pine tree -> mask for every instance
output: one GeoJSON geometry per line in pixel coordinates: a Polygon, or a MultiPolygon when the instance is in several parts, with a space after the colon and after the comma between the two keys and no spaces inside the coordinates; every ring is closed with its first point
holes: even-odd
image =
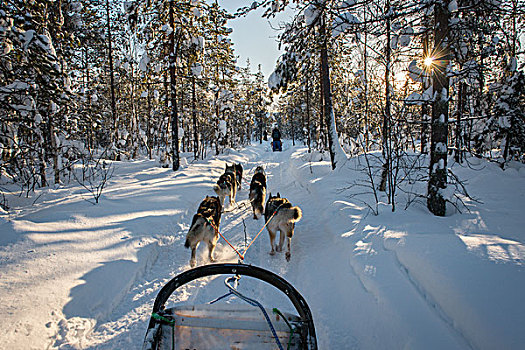
{"type": "Polygon", "coordinates": [[[443,216],[446,214],[446,200],[442,192],[447,186],[448,123],[449,91],[449,79],[447,75],[447,71],[450,63],[449,48],[449,10],[447,4],[437,0],[434,6],[434,13],[435,19],[433,56],[435,57],[433,66],[432,85],[434,93],[434,99],[432,107],[431,141],[427,205],[429,209],[434,215],[443,216]]]}

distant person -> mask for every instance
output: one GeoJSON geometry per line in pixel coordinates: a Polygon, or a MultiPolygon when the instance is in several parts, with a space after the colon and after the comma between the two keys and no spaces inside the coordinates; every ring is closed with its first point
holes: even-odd
{"type": "Polygon", "coordinates": [[[275,127],[272,132],[272,136],[273,140],[272,145],[272,149],[274,152],[277,151],[282,151],[281,133],[280,132],[277,127],[275,127]]]}

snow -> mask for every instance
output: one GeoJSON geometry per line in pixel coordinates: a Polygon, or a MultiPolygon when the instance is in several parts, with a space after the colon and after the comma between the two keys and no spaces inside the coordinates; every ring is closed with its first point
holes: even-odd
{"type": "Polygon", "coordinates": [[[412,36],[414,35],[414,31],[411,27],[407,27],[403,29],[402,34],[399,38],[399,45],[402,47],[406,47],[410,44],[412,36]]]}
{"type": "Polygon", "coordinates": [[[498,119],[498,125],[502,128],[506,129],[511,127],[511,125],[510,118],[507,116],[500,116],[498,119]]]}
{"type": "Polygon", "coordinates": [[[341,2],[340,0],[336,6],[336,8],[340,9],[344,9],[349,8],[357,4],[356,0],[341,0],[341,2]]]}
{"type": "Polygon", "coordinates": [[[25,90],[27,90],[31,87],[27,83],[17,80],[14,81],[14,82],[5,86],[1,87],[0,88],[0,93],[6,93],[17,92],[25,90]]]}
{"type": "Polygon", "coordinates": [[[433,93],[433,87],[431,86],[425,90],[422,94],[415,92],[411,93],[405,100],[406,103],[412,105],[421,105],[426,102],[427,103],[431,102],[432,101],[433,93]]]}
{"type": "Polygon", "coordinates": [[[73,12],[81,12],[83,8],[83,6],[81,2],[79,1],[75,1],[77,2],[72,2],[70,5],[70,10],[73,12]]]}
{"type": "Polygon", "coordinates": [[[148,56],[147,52],[144,52],[143,56],[142,56],[140,61],[139,64],[139,69],[143,72],[147,72],[147,65],[149,64],[150,60],[149,56],[148,56]]]}
{"type": "Polygon", "coordinates": [[[41,114],[37,113],[35,115],[35,125],[38,125],[42,123],[42,118],[41,114]]]}
{"type": "Polygon", "coordinates": [[[509,67],[509,71],[513,72],[517,70],[517,59],[516,57],[512,57],[510,60],[509,67]]]}
{"type": "Polygon", "coordinates": [[[445,154],[447,151],[447,145],[445,143],[439,142],[438,142],[435,147],[437,153],[445,154]]]}
{"type": "Polygon", "coordinates": [[[410,105],[421,105],[423,104],[422,95],[416,92],[412,92],[405,100],[406,103],[410,105]]]}
{"type": "Polygon", "coordinates": [[[282,83],[282,79],[280,74],[276,71],[274,71],[270,76],[268,82],[268,87],[272,90],[274,90],[280,87],[282,83]]]}
{"type": "Polygon", "coordinates": [[[161,29],[163,31],[167,34],[165,35],[169,35],[173,32],[173,28],[169,25],[168,24],[164,24],[161,29]]]}
{"type": "Polygon", "coordinates": [[[315,4],[311,4],[305,9],[304,14],[304,16],[305,22],[307,26],[311,26],[316,20],[320,13],[320,9],[315,4]]]}
{"type": "Polygon", "coordinates": [[[203,71],[203,67],[204,68],[200,63],[197,62],[192,65],[191,70],[192,74],[196,77],[200,77],[203,71]]]}
{"type": "Polygon", "coordinates": [[[227,133],[227,125],[225,120],[220,120],[219,123],[219,131],[223,134],[221,135],[226,135],[227,133]]]}
{"type": "Polygon", "coordinates": [[[458,5],[456,0],[453,0],[449,2],[448,6],[448,10],[451,12],[457,12],[458,10],[458,5]]]}
{"type": "Polygon", "coordinates": [[[130,14],[128,13],[132,13],[135,9],[135,4],[131,1],[124,1],[123,5],[124,9],[124,12],[130,14]]]}
{"type": "Polygon", "coordinates": [[[347,30],[352,27],[353,24],[358,24],[362,22],[355,16],[349,12],[345,12],[345,13],[339,15],[333,20],[332,27],[332,37],[336,37],[343,33],[347,30]]]}
{"type": "Polygon", "coordinates": [[[204,50],[205,44],[205,38],[202,36],[192,36],[191,39],[191,43],[199,50],[204,50]]]}
{"type": "Polygon", "coordinates": [[[24,50],[28,50],[27,49],[32,41],[36,33],[35,31],[31,29],[32,30],[28,30],[23,33],[23,37],[22,40],[24,43],[23,48],[24,46],[24,50]]]}
{"type": "Polygon", "coordinates": [[[193,15],[197,18],[199,18],[203,16],[203,15],[200,9],[198,8],[194,8],[192,9],[193,15]]]}
{"type": "MultiPolygon", "coordinates": [[[[473,157],[467,167],[451,163],[455,175],[468,181],[469,193],[479,201],[464,199],[468,211],[438,217],[430,215],[423,202],[392,213],[390,205],[379,203],[377,216],[371,214],[365,202],[371,203],[372,195],[350,197],[353,192],[363,192],[361,188],[340,191],[355,179],[367,179],[358,169],[364,158],[351,158],[332,172],[328,154],[307,153],[307,149],[284,139],[283,152],[270,153],[268,144],[255,144],[239,151],[228,149],[220,157],[191,162],[191,155],[183,153],[182,170],[174,172],[148,160],[112,163],[115,170],[97,206],[89,204],[86,190],[76,185],[39,190],[29,198],[7,195],[10,211],[0,210],[0,344],[8,349],[141,349],[154,299],[162,286],[178,273],[189,269],[190,252],[183,247],[186,232],[198,205],[205,195],[213,195],[212,186],[224,169],[225,162],[243,163],[245,176],[242,189],[237,195],[238,206],[227,207],[221,222],[221,231],[237,247],[244,247],[244,224],[250,239],[264,226],[262,221],[253,220],[248,205],[248,183],[256,166],[263,165],[268,176],[268,191],[286,196],[303,210],[303,218],[296,226],[290,263],[281,252],[271,257],[268,234],[263,232],[246,254],[246,263],[257,265],[283,276],[303,294],[312,311],[320,349],[522,349],[525,344],[525,303],[522,298],[525,287],[525,245],[523,209],[525,205],[525,165],[511,162],[505,172],[496,165],[473,157]]],[[[181,289],[170,302],[200,303],[225,294],[222,278],[209,278],[181,289]]],[[[267,306],[289,312],[276,296],[255,288],[251,281],[241,279],[240,288],[267,306]]],[[[221,238],[216,251],[218,262],[236,262],[236,255],[221,238]]],[[[205,248],[198,247],[197,264],[207,264],[205,248]]]]}
{"type": "Polygon", "coordinates": [[[423,83],[428,77],[428,73],[421,69],[417,66],[417,62],[418,61],[415,60],[411,61],[408,67],[409,77],[415,82],[419,82],[423,83]]]}
{"type": "Polygon", "coordinates": [[[39,46],[47,52],[54,57],[56,57],[56,52],[51,39],[49,35],[43,34],[44,35],[39,35],[39,39],[40,39],[37,43],[39,46]]]}

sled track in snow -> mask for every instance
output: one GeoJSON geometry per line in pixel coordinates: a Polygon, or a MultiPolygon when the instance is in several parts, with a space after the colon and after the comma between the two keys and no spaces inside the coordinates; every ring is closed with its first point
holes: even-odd
{"type": "Polygon", "coordinates": [[[398,268],[403,274],[414,289],[426,303],[431,310],[448,326],[451,332],[464,342],[464,345],[470,349],[475,349],[475,347],[469,339],[465,335],[462,331],[455,326],[453,320],[440,306],[415,278],[411,274],[409,270],[399,259],[396,252],[387,248],[384,244],[384,239],[383,242],[383,247],[386,251],[390,252],[393,257],[398,268]]]}

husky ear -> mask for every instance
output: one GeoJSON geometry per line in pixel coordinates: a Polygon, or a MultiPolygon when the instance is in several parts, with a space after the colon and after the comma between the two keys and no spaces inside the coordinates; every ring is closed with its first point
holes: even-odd
{"type": "Polygon", "coordinates": [[[269,199],[273,197],[272,196],[271,192],[269,192],[269,198],[268,196],[269,199]]]}
{"type": "Polygon", "coordinates": [[[278,192],[276,196],[278,198],[280,198],[280,193],[278,192]]]}

